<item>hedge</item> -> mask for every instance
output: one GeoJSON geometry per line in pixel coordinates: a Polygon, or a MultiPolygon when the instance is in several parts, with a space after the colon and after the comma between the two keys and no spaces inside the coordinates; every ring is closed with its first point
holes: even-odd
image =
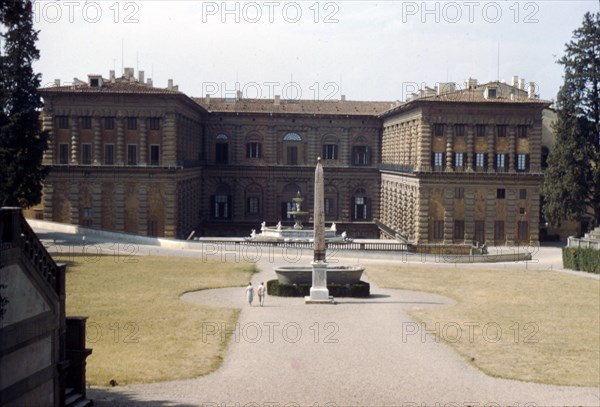
{"type": "MultiPolygon", "coordinates": [[[[272,296],[291,297],[302,297],[310,295],[311,284],[295,284],[291,285],[285,284],[280,284],[278,279],[267,281],[267,293],[272,296]]],[[[327,286],[329,291],[330,296],[337,297],[369,297],[370,293],[370,284],[362,281],[358,282],[360,283],[343,285],[337,284],[331,284],[327,286]]]]}
{"type": "Polygon", "coordinates": [[[589,248],[577,248],[567,247],[563,249],[563,268],[600,274],[600,250],[589,248]]]}

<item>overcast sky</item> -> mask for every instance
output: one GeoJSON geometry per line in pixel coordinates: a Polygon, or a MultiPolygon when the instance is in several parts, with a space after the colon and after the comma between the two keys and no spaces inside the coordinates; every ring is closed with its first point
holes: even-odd
{"type": "Polygon", "coordinates": [[[499,79],[510,82],[513,74],[535,83],[542,99],[554,99],[562,81],[562,68],[554,62],[564,53],[564,44],[571,39],[573,30],[580,26],[585,11],[598,12],[600,1],[458,1],[454,2],[416,1],[242,1],[103,1],[35,1],[35,27],[40,30],[38,46],[42,55],[34,69],[42,74],[42,84],[48,84],[59,78],[65,83],[76,77],[87,81],[87,74],[97,73],[106,77],[113,68],[119,76],[125,66],[145,71],[146,78],[152,77],[155,87],[166,87],[170,77],[188,96],[203,96],[208,93],[216,97],[231,96],[237,86],[248,97],[272,97],[277,93],[284,98],[337,99],[344,93],[349,100],[403,100],[418,87],[443,82],[457,82],[460,87],[469,76],[483,82],[499,79]]]}

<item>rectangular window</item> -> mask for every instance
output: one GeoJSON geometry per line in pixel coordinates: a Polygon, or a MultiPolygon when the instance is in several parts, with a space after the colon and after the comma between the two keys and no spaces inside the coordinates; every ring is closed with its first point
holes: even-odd
{"type": "Polygon", "coordinates": [[[506,154],[501,153],[496,155],[496,169],[500,171],[502,171],[506,170],[506,154]]]}
{"type": "Polygon", "coordinates": [[[497,199],[505,199],[506,191],[504,188],[498,188],[497,191],[497,199]]]}
{"type": "Polygon", "coordinates": [[[526,171],[528,168],[528,154],[518,154],[517,157],[517,171],[526,171]]]}
{"type": "Polygon", "coordinates": [[[333,216],[334,214],[334,210],[333,199],[329,198],[324,198],[324,207],[325,215],[329,216],[333,216]]]}
{"type": "Polygon", "coordinates": [[[444,236],[444,221],[442,220],[433,220],[433,240],[443,240],[444,236]]]}
{"type": "Polygon", "coordinates": [[[297,165],[298,161],[298,148],[294,146],[288,146],[287,149],[287,164],[290,165],[297,165]]]}
{"type": "Polygon", "coordinates": [[[324,159],[329,160],[337,160],[338,158],[338,146],[335,144],[324,144],[323,147],[323,155],[324,159]]]}
{"type": "Polygon", "coordinates": [[[521,207],[520,209],[519,207],[519,214],[521,215],[525,215],[526,213],[526,212],[525,208],[521,207]]]}
{"type": "Polygon", "coordinates": [[[110,130],[114,129],[115,125],[115,118],[113,117],[105,117],[104,120],[104,128],[108,130],[110,130]]]}
{"type": "Polygon", "coordinates": [[[127,120],[127,129],[130,130],[136,130],[137,128],[137,118],[135,117],[128,117],[127,120]]]}
{"type": "Polygon", "coordinates": [[[160,145],[156,145],[152,144],[151,146],[150,144],[150,158],[149,156],[150,165],[155,166],[161,165],[160,164],[160,145]]]}
{"type": "Polygon", "coordinates": [[[518,240],[521,242],[525,241],[529,241],[529,231],[528,222],[526,221],[518,221],[518,240]]]}
{"type": "Polygon", "coordinates": [[[500,137],[505,137],[506,135],[506,125],[498,125],[497,128],[497,136],[500,137]]]}
{"type": "Polygon", "coordinates": [[[68,164],[69,162],[69,144],[67,143],[60,143],[59,146],[59,164],[68,164]]]}
{"type": "Polygon", "coordinates": [[[475,158],[475,165],[477,170],[485,169],[485,157],[486,157],[485,153],[476,153],[475,158]]]}
{"type": "Polygon", "coordinates": [[[91,129],[91,117],[89,116],[84,116],[80,119],[82,119],[82,129],[91,129]]]}
{"type": "Polygon", "coordinates": [[[69,128],[69,117],[67,116],[58,116],[58,127],[61,129],[65,129],[69,128]]]}
{"type": "Polygon", "coordinates": [[[454,127],[454,134],[456,137],[460,137],[464,136],[465,132],[465,125],[463,124],[455,124],[454,127]]]}
{"type": "Polygon", "coordinates": [[[354,214],[355,214],[354,218],[358,220],[364,220],[368,219],[366,198],[362,197],[355,197],[354,202],[354,214]]]}
{"type": "Polygon", "coordinates": [[[527,134],[528,126],[524,125],[518,125],[516,129],[516,131],[517,137],[522,138],[526,138],[527,136],[527,134]]]}
{"type": "Polygon", "coordinates": [[[523,200],[526,199],[527,199],[527,189],[520,189],[519,192],[519,199],[523,200]]]}
{"type": "Polygon", "coordinates": [[[454,234],[453,238],[457,240],[463,240],[465,235],[464,230],[464,220],[455,220],[454,223],[454,234]]]}
{"type": "Polygon", "coordinates": [[[228,196],[224,195],[216,195],[214,198],[215,205],[214,208],[214,217],[222,219],[229,218],[229,200],[228,196]]]}
{"type": "Polygon", "coordinates": [[[127,144],[127,164],[130,165],[137,165],[137,145],[133,144],[129,144],[128,146],[127,144]]]}
{"type": "Polygon", "coordinates": [[[486,126],[484,125],[476,125],[476,136],[479,137],[484,137],[486,134],[486,126]]]}
{"type": "Polygon", "coordinates": [[[251,142],[246,144],[246,157],[249,158],[259,158],[260,156],[260,143],[256,142],[251,142]]]}
{"type": "Polygon", "coordinates": [[[368,146],[354,146],[352,149],[353,164],[356,165],[369,165],[369,150],[368,146]]]}
{"type": "Polygon", "coordinates": [[[485,233],[485,221],[481,220],[475,220],[475,227],[474,236],[475,242],[476,242],[481,245],[482,244],[486,242],[485,233]]]}
{"type": "Polygon", "coordinates": [[[223,164],[228,162],[228,143],[217,143],[216,146],[216,154],[215,159],[216,163],[218,163],[223,164]]]}
{"type": "Polygon", "coordinates": [[[439,123],[433,125],[433,132],[435,137],[442,137],[444,134],[444,125],[439,123]]]}
{"type": "Polygon", "coordinates": [[[251,197],[247,198],[247,211],[249,215],[255,215],[259,214],[259,198],[257,197],[251,197]]]}
{"type": "Polygon", "coordinates": [[[504,221],[498,220],[494,222],[494,240],[497,242],[502,242],[505,240],[504,221]]]}
{"type": "Polygon", "coordinates": [[[444,153],[440,152],[434,152],[433,155],[433,163],[434,170],[439,170],[443,169],[444,165],[444,159],[443,161],[444,153]]]}
{"type": "Polygon", "coordinates": [[[457,199],[464,199],[464,187],[456,187],[454,190],[454,198],[457,199]]]}
{"type": "Polygon", "coordinates": [[[464,168],[464,153],[455,153],[454,156],[454,164],[455,168],[460,169],[464,168]]]}
{"type": "Polygon", "coordinates": [[[115,145],[113,144],[105,144],[104,147],[104,164],[107,165],[114,165],[114,155],[115,145]]]}
{"type": "Polygon", "coordinates": [[[157,221],[153,220],[147,220],[147,235],[150,236],[157,237],[158,235],[158,228],[157,221]]]}
{"type": "Polygon", "coordinates": [[[149,124],[150,130],[160,130],[160,118],[159,118],[154,117],[149,119],[149,124]]]}
{"type": "Polygon", "coordinates": [[[81,146],[81,164],[86,165],[90,165],[92,160],[92,145],[88,143],[83,143],[81,146]]]}

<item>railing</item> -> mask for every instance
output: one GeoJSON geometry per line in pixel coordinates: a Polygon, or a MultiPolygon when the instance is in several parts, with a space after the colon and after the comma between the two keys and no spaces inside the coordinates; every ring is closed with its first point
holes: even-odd
{"type": "MultiPolygon", "coordinates": [[[[382,242],[378,242],[367,240],[357,240],[359,239],[345,242],[326,242],[327,249],[338,250],[356,250],[379,251],[407,251],[409,246],[405,243],[401,243],[393,240],[382,242]]],[[[199,242],[210,244],[239,245],[258,246],[265,246],[286,247],[297,248],[313,250],[313,242],[300,242],[256,241],[232,238],[228,239],[210,238],[211,239],[201,238],[199,242]]]]}
{"type": "Polygon", "coordinates": [[[597,249],[595,250],[600,250],[600,242],[599,240],[589,239],[582,238],[568,237],[567,243],[567,247],[590,248],[597,249]]]}
{"type": "Polygon", "coordinates": [[[21,249],[24,256],[28,257],[34,267],[50,285],[59,296],[61,292],[61,283],[59,275],[59,268],[34,233],[21,213],[21,208],[0,208],[0,250],[3,251],[8,249],[17,248],[21,249]]]}

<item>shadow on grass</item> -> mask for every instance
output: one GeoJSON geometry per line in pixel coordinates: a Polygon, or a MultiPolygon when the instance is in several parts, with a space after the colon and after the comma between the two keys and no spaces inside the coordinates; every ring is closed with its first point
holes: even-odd
{"type": "Polygon", "coordinates": [[[145,401],[136,399],[134,394],[129,394],[126,389],[120,390],[118,388],[91,388],[87,389],[87,398],[94,401],[94,406],[107,406],[124,407],[137,406],[168,407],[166,406],[191,407],[201,405],[209,402],[203,402],[199,401],[192,404],[187,403],[183,403],[179,401],[159,400],[153,400],[145,401]]]}

